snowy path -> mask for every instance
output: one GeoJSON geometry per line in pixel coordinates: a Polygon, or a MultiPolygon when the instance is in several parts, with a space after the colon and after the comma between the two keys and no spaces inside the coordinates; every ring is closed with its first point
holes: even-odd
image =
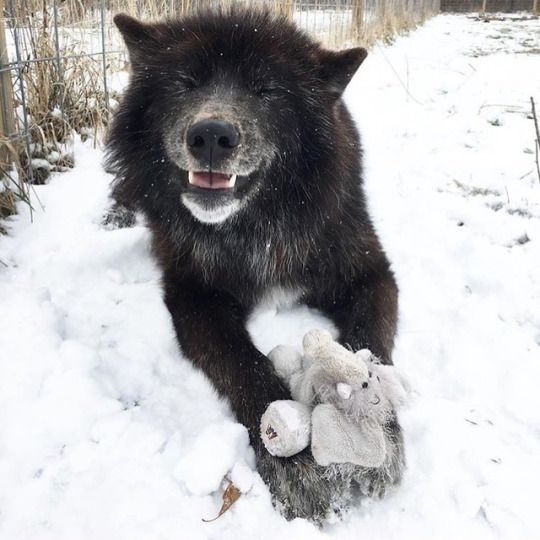
{"type": "MultiPolygon", "coordinates": [[[[393,264],[401,290],[401,322],[395,362],[408,373],[415,393],[403,415],[409,465],[403,485],[382,502],[366,502],[341,522],[319,531],[301,519],[288,524],[272,510],[267,490],[254,472],[245,429],[236,423],[205,381],[177,352],[169,319],[160,298],[158,273],[148,255],[148,232],[141,226],[126,230],[104,230],[99,224],[107,202],[107,178],[100,168],[101,153],[79,145],[76,169],[37,189],[47,212],[38,212],[31,226],[24,212],[10,224],[11,234],[0,241],[0,317],[0,536],[1,540],[204,539],[439,539],[540,538],[537,493],[540,477],[540,183],[534,170],[532,121],[527,117],[531,94],[540,102],[540,21],[479,23],[465,17],[441,16],[392,46],[375,49],[349,88],[347,98],[361,126],[367,149],[367,184],[373,214],[393,264]],[[244,493],[232,510],[214,523],[200,521],[216,514],[222,477],[229,471],[244,493]]],[[[261,312],[251,327],[262,351],[282,341],[297,343],[303,331],[319,323],[303,309],[289,313],[261,312]]]]}

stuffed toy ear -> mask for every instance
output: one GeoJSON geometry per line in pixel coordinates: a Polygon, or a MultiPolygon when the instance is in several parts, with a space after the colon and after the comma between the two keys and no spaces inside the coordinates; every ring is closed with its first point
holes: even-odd
{"type": "Polygon", "coordinates": [[[367,56],[367,50],[363,48],[358,47],[340,51],[322,50],[319,55],[321,70],[321,79],[328,85],[329,91],[339,97],[343,92],[357,70],[367,56]]]}
{"type": "Polygon", "coordinates": [[[331,404],[320,404],[315,407],[312,414],[312,435],[311,448],[314,459],[320,466],[327,466],[333,463],[352,463],[360,466],[374,468],[380,467],[384,462],[387,452],[385,437],[381,425],[372,419],[364,419],[357,423],[351,422],[331,404]]]}
{"type": "Polygon", "coordinates": [[[162,33],[163,25],[157,24],[144,23],[126,14],[121,13],[116,15],[113,20],[120,32],[128,49],[131,63],[135,65],[141,62],[144,57],[149,57],[159,46],[159,35],[162,33]]]}

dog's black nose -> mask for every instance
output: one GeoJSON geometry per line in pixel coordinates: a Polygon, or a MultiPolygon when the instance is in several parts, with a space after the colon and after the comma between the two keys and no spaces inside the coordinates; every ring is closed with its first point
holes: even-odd
{"type": "Polygon", "coordinates": [[[222,120],[210,119],[205,119],[194,124],[187,130],[186,139],[187,145],[192,155],[200,161],[202,165],[211,167],[230,157],[236,147],[239,143],[239,135],[234,126],[230,123],[222,120]]]}

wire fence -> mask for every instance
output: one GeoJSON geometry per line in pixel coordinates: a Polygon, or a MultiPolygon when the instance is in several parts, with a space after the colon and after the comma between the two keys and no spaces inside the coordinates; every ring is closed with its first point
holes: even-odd
{"type": "Polygon", "coordinates": [[[540,7],[539,0],[441,0],[441,10],[444,12],[478,12],[483,13],[527,11],[531,11],[537,15],[540,7]]]}
{"type": "Polygon", "coordinates": [[[30,203],[29,192],[32,185],[44,183],[51,172],[65,170],[73,166],[72,142],[74,132],[84,139],[91,137],[97,141],[107,125],[110,111],[114,109],[128,77],[128,60],[122,41],[112,22],[115,13],[125,12],[144,19],[155,19],[187,13],[212,6],[236,4],[263,5],[294,20],[301,27],[329,47],[340,48],[357,44],[367,45],[419,24],[440,11],[440,0],[253,0],[82,0],[0,0],[1,23],[0,30],[0,218],[12,213],[17,199],[30,203]]]}

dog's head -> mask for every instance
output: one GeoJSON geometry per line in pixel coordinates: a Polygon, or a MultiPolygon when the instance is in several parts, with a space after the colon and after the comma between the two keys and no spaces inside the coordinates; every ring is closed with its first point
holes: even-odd
{"type": "MultiPolygon", "coordinates": [[[[115,21],[129,50],[132,73],[127,95],[115,120],[115,137],[129,138],[131,150],[136,149],[125,168],[136,168],[139,160],[145,159],[144,168],[153,163],[156,182],[166,177],[166,186],[161,186],[160,194],[185,205],[197,220],[207,223],[220,223],[238,211],[268,182],[272,167],[280,163],[284,172],[295,169],[290,160],[318,154],[319,147],[332,146],[330,127],[335,120],[332,110],[352,76],[367,54],[364,49],[357,48],[336,52],[323,49],[288,21],[262,12],[236,11],[225,13],[211,13],[158,23],[144,23],[126,15],[116,15],[115,21]]],[[[153,198],[151,192],[144,195],[153,198]]]]}

